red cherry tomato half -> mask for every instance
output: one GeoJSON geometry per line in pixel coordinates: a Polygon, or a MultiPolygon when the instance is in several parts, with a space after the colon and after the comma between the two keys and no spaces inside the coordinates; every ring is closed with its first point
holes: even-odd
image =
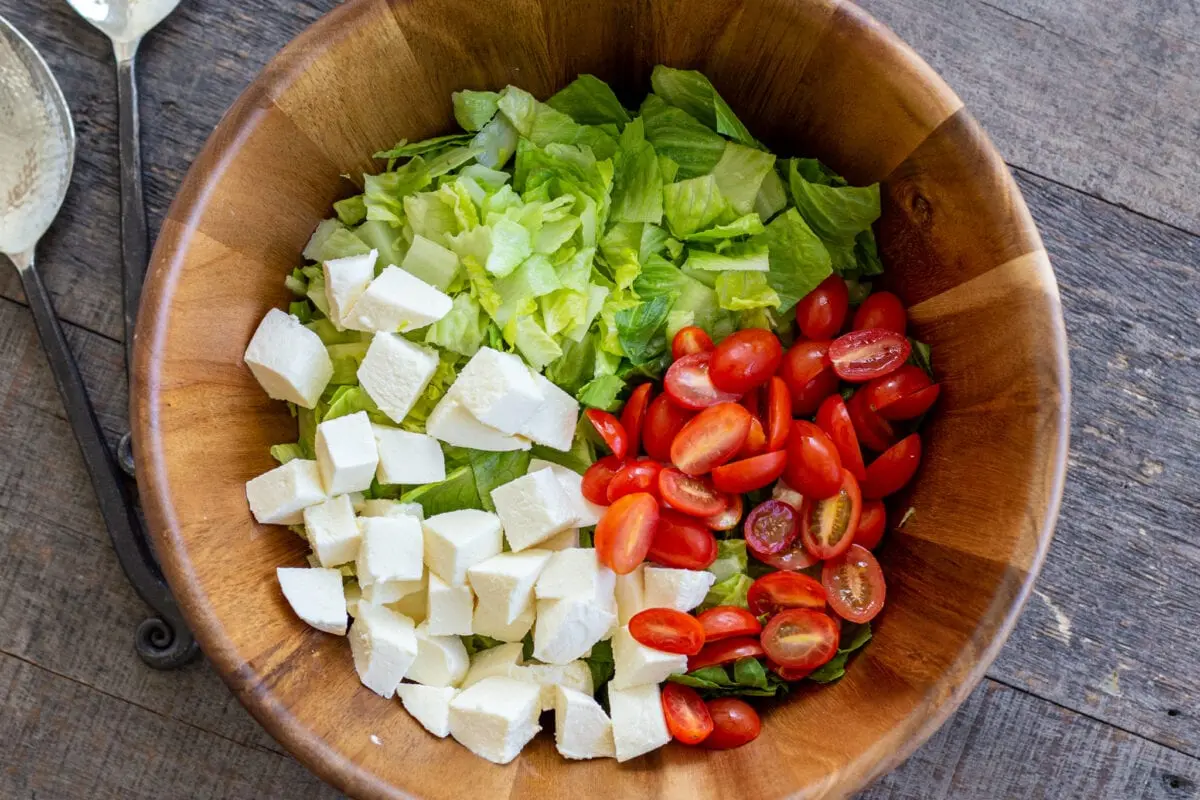
{"type": "Polygon", "coordinates": [[[598,560],[618,574],[628,574],[644,561],[649,550],[657,527],[660,506],[654,496],[648,493],[635,493],[620,498],[607,509],[594,530],[594,543],[598,560]]]}
{"type": "Polygon", "coordinates": [[[676,436],[671,446],[671,462],[680,470],[690,475],[701,475],[733,458],[743,445],[749,432],[752,416],[740,405],[733,402],[724,402],[705,409],[688,422],[676,436]]]}
{"type": "Polygon", "coordinates": [[[747,517],[743,530],[747,547],[757,558],[785,552],[793,545],[799,532],[799,511],[790,505],[778,500],[767,500],[754,508],[747,517]]]}
{"type": "Polygon", "coordinates": [[[829,349],[829,357],[835,372],[844,380],[852,382],[865,382],[888,374],[904,364],[911,352],[911,345],[903,335],[892,331],[879,328],[853,331],[834,340],[829,349]]]}
{"type": "Polygon", "coordinates": [[[741,520],[744,508],[743,501],[740,495],[729,495],[726,506],[720,513],[705,518],[704,523],[708,528],[718,531],[731,530],[737,526],[741,520]]]}
{"type": "Polygon", "coordinates": [[[692,476],[669,466],[658,475],[658,486],[659,496],[671,507],[694,517],[704,518],[720,513],[728,503],[727,497],[714,489],[709,479],[701,476],[692,476]]]}
{"type": "Polygon", "coordinates": [[[886,529],[886,509],[881,500],[868,500],[863,502],[858,527],[854,536],[853,543],[869,550],[876,548],[881,541],[886,529]]]}
{"type": "Polygon", "coordinates": [[[581,486],[581,491],[585,498],[594,503],[601,505],[609,505],[608,490],[615,475],[624,466],[624,462],[614,454],[599,459],[590,466],[584,473],[581,486]]]}
{"type": "Polygon", "coordinates": [[[780,367],[779,375],[784,381],[789,391],[793,414],[797,416],[808,416],[815,412],[822,400],[830,394],[837,391],[839,380],[828,359],[830,341],[800,341],[788,350],[780,367]]]}
{"type": "Polygon", "coordinates": [[[713,383],[710,376],[710,368],[714,355],[710,352],[701,352],[686,356],[674,362],[668,369],[664,378],[664,390],[676,404],[684,408],[695,410],[703,409],[714,405],[738,400],[740,394],[719,390],[713,383]]]}
{"type": "Polygon", "coordinates": [[[882,291],[871,294],[858,308],[853,318],[852,326],[854,330],[882,329],[893,331],[902,335],[906,334],[907,315],[903,304],[897,296],[890,292],[882,291]]]}
{"type": "Polygon", "coordinates": [[[878,453],[889,448],[896,440],[896,435],[891,425],[870,408],[865,393],[861,390],[855,392],[845,404],[859,442],[863,446],[878,453]]]}
{"type": "Polygon", "coordinates": [[[768,668],[774,672],[785,681],[793,682],[802,680],[810,675],[813,670],[785,667],[772,661],[768,660],[768,668]]]}
{"type": "Polygon", "coordinates": [[[637,492],[647,492],[657,496],[659,491],[657,486],[659,474],[664,467],[654,460],[642,459],[637,461],[626,461],[622,467],[612,476],[607,489],[607,504],[613,503],[620,497],[637,492]]]}
{"type": "Polygon", "coordinates": [[[841,484],[841,458],[833,442],[821,429],[811,422],[796,420],[792,424],[787,447],[788,464],[785,472],[787,483],[807,498],[824,498],[833,495],[841,484]]]}
{"type": "Polygon", "coordinates": [[[762,554],[754,553],[755,558],[764,563],[784,571],[798,571],[807,569],[820,561],[805,549],[801,538],[797,536],[791,547],[785,551],[777,554],[762,554]]]}
{"type": "Polygon", "coordinates": [[[858,483],[849,471],[842,469],[842,485],[832,497],[819,500],[807,498],[801,512],[801,537],[806,550],[821,559],[834,558],[846,550],[854,540],[861,514],[862,499],[858,483]]]}
{"type": "Polygon", "coordinates": [[[745,657],[758,657],[765,653],[757,636],[743,636],[719,640],[705,645],[699,654],[689,657],[688,662],[688,672],[707,667],[721,665],[732,662],[745,657]]]}
{"type": "Polygon", "coordinates": [[[661,699],[664,715],[669,733],[675,740],[688,745],[694,745],[703,742],[712,732],[714,724],[707,705],[694,688],[669,682],[662,687],[661,699]]]}
{"type": "Polygon", "coordinates": [[[675,654],[694,655],[699,654],[705,643],[704,631],[699,621],[689,614],[670,608],[650,608],[637,613],[630,619],[628,626],[630,635],[639,643],[650,648],[675,654]]]}
{"type": "Polygon", "coordinates": [[[703,742],[702,747],[719,750],[736,748],[755,740],[761,732],[761,721],[756,711],[748,704],[741,700],[731,697],[710,699],[707,704],[713,724],[713,730],[703,742]]]}
{"type": "Polygon", "coordinates": [[[661,508],[657,527],[647,558],[663,566],[680,569],[704,570],[716,560],[718,549],[716,538],[702,521],[670,509],[661,508]]]}
{"type": "Polygon", "coordinates": [[[767,623],[761,637],[764,649],[769,659],[783,667],[800,670],[812,670],[826,663],[836,655],[840,637],[840,630],[834,620],[822,612],[808,609],[791,609],[780,612],[767,623]]]}
{"type": "Polygon", "coordinates": [[[628,451],[629,438],[619,419],[609,412],[597,409],[588,409],[585,413],[589,421],[613,454],[619,459],[624,459],[628,451]]]}
{"type": "Polygon", "coordinates": [[[647,455],[660,462],[670,461],[670,448],[674,438],[695,413],[672,403],[667,394],[661,394],[653,399],[648,406],[642,429],[642,445],[647,455]]]}
{"type": "Polygon", "coordinates": [[[644,422],[652,391],[652,385],[646,382],[634,389],[621,414],[620,421],[628,437],[628,456],[636,457],[639,450],[644,422]]]}
{"type": "Polygon", "coordinates": [[[841,277],[835,274],[828,277],[812,291],[798,302],[796,309],[796,320],[802,334],[809,339],[829,339],[837,335],[844,323],[849,303],[849,295],[847,285],[841,277]]]}
{"type": "Polygon", "coordinates": [[[771,331],[755,328],[736,331],[724,339],[714,350],[710,370],[712,382],[720,390],[741,394],[767,382],[779,367],[783,356],[783,350],[778,338],[771,331]]]}
{"type": "Polygon", "coordinates": [[[688,355],[704,352],[711,352],[714,348],[714,344],[710,336],[702,328],[695,326],[687,326],[677,332],[672,341],[672,360],[678,360],[688,355]]]}
{"type": "Polygon", "coordinates": [[[822,582],[827,592],[830,606],[834,612],[847,621],[860,623],[867,622],[874,618],[883,607],[886,596],[886,586],[883,573],[877,561],[870,551],[858,545],[852,545],[841,557],[825,562],[822,571],[822,582]]]}
{"type": "Polygon", "coordinates": [[[917,417],[929,410],[936,401],[940,393],[940,384],[933,384],[925,388],[889,404],[878,412],[881,417],[891,420],[905,420],[917,417]]]}
{"type": "Polygon", "coordinates": [[[746,609],[735,606],[718,606],[700,613],[697,618],[703,628],[706,643],[738,636],[755,636],[762,632],[762,626],[758,619],[746,609]]]}
{"type": "Polygon", "coordinates": [[[787,454],[781,450],[736,461],[712,469],[712,482],[718,490],[733,494],[746,493],[769,485],[781,476],[787,465],[787,454]]]}
{"type": "Polygon", "coordinates": [[[792,419],[792,407],[791,395],[786,382],[778,376],[773,376],[770,381],[768,387],[766,409],[766,449],[771,451],[783,449],[786,445],[792,419]]]}
{"type": "Polygon", "coordinates": [[[762,415],[763,391],[763,387],[755,387],[744,394],[739,402],[755,417],[761,419],[762,415]]]}
{"type": "Polygon", "coordinates": [[[867,467],[867,476],[862,485],[863,496],[868,499],[879,499],[897,491],[909,482],[915,473],[920,462],[922,449],[919,435],[912,434],[884,452],[867,467]]]}
{"type": "Polygon", "coordinates": [[[933,386],[932,380],[924,370],[911,364],[904,364],[888,375],[872,380],[863,387],[869,407],[886,419],[909,419],[924,413],[937,397],[937,389],[931,394],[920,394],[933,386]]]}
{"type": "Polygon", "coordinates": [[[785,609],[796,608],[824,610],[826,602],[826,591],[818,581],[802,573],[781,571],[767,574],[757,579],[748,590],[747,599],[749,610],[756,616],[776,613],[785,609]]]}
{"type": "Polygon", "coordinates": [[[751,416],[750,428],[747,437],[741,449],[738,454],[739,457],[746,458],[761,454],[767,450],[767,438],[763,426],[758,417],[751,416]]]}
{"type": "Polygon", "coordinates": [[[845,403],[838,393],[826,398],[821,404],[816,415],[816,423],[829,437],[838,451],[842,465],[860,480],[864,478],[866,473],[858,438],[845,403]]]}

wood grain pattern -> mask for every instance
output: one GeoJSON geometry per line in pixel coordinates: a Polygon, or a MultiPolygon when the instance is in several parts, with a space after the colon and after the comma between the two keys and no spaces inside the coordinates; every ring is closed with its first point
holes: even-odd
{"type": "Polygon", "coordinates": [[[283,300],[279,281],[339,188],[339,175],[400,137],[418,138],[450,127],[448,92],[461,85],[497,87],[514,80],[542,95],[567,79],[563,42],[618,30],[616,25],[562,35],[576,21],[558,4],[525,0],[500,21],[466,0],[406,3],[356,0],[338,9],[288,47],[230,112],[200,156],[165,222],[140,322],[133,416],[145,505],[170,579],[209,657],[257,719],[318,773],[355,795],[450,797],[464,784],[443,779],[450,771],[487,796],[512,793],[585,794],[600,781],[613,792],[664,796],[842,796],[900,761],[968,694],[1004,641],[1048,546],[1065,465],[1067,388],[1065,341],[1053,275],[1011,177],[948,88],[907,48],[850,4],[768,2],[747,15],[739,2],[602,3],[617,20],[633,19],[633,32],[597,41],[593,71],[626,94],[657,60],[706,68],[742,117],[785,151],[816,153],[853,178],[916,186],[926,215],[898,215],[881,229],[885,257],[893,237],[920,252],[939,289],[914,308],[914,327],[940,354],[946,398],[931,433],[931,454],[913,501],[947,509],[937,531],[923,517],[892,538],[882,557],[892,576],[889,609],[875,643],[844,680],[769,711],[772,734],[739,751],[715,754],[670,747],[628,768],[605,763],[565,766],[546,739],[536,742],[517,764],[498,770],[452,744],[432,742],[413,721],[358,685],[343,641],[311,632],[287,612],[272,579],[276,565],[300,562],[300,544],[289,532],[253,525],[244,503],[243,482],[268,467],[267,444],[287,437],[287,413],[265,401],[239,356],[264,309],[283,300]],[[987,364],[983,391],[975,376],[984,367],[962,340],[988,329],[1014,331],[1010,345],[987,364]],[[347,67],[371,52],[422,53],[410,69],[385,75],[347,67]],[[965,458],[951,451],[966,442],[1000,466],[984,480],[963,481],[965,458]],[[730,48],[763,28],[765,17],[791,26],[771,49],[730,48]],[[992,514],[991,539],[982,545],[972,519],[954,509],[984,509],[992,514]],[[744,99],[726,78],[733,75],[773,75],[744,99]],[[956,219],[973,201],[985,206],[972,227],[956,219]],[[272,221],[247,231],[245,214],[272,221]],[[947,142],[921,149],[940,130],[947,142]],[[765,761],[779,766],[770,772],[749,768],[765,761]],[[726,24],[719,38],[709,35],[718,19],[726,24]],[[388,744],[372,748],[370,733],[388,744]]]}

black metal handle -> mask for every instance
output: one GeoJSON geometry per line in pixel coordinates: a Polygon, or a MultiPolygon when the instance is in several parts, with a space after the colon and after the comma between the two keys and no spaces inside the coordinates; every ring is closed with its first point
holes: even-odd
{"type": "Polygon", "coordinates": [[[128,53],[117,53],[119,117],[119,153],[121,184],[121,225],[123,302],[126,358],[127,369],[133,362],[133,342],[140,297],[149,258],[148,227],[143,192],[138,99],[134,65],[136,48],[131,48],[128,53]]]}

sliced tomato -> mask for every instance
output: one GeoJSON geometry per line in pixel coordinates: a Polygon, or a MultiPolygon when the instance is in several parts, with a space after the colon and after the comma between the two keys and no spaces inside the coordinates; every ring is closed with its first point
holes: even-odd
{"type": "Polygon", "coordinates": [[[761,732],[761,721],[756,711],[748,703],[733,697],[710,699],[707,704],[714,728],[702,744],[705,748],[722,750],[736,748],[755,740],[761,732]]]}
{"type": "Polygon", "coordinates": [[[849,293],[845,280],[835,273],[827,278],[797,303],[795,310],[797,324],[802,334],[809,339],[829,339],[837,335],[844,323],[849,304],[849,293]]]}
{"type": "Polygon", "coordinates": [[[844,380],[852,382],[865,382],[886,375],[900,367],[909,358],[911,346],[907,338],[896,332],[878,328],[850,332],[833,341],[829,349],[829,358],[836,374],[844,380]]]}
{"type": "Polygon", "coordinates": [[[671,462],[680,470],[690,475],[701,475],[733,458],[745,442],[752,418],[747,410],[735,402],[723,402],[705,409],[688,422],[676,436],[671,446],[671,462]]]}
{"type": "Polygon", "coordinates": [[[876,548],[881,541],[886,529],[886,509],[881,500],[865,500],[863,504],[858,526],[852,542],[869,550],[876,548]]]}
{"type": "Polygon", "coordinates": [[[680,684],[668,682],[662,687],[661,700],[668,731],[675,740],[688,745],[695,745],[704,741],[712,732],[714,724],[707,705],[695,689],[680,684]]]}
{"type": "Polygon", "coordinates": [[[713,357],[712,352],[701,352],[686,356],[674,362],[668,369],[664,378],[664,390],[671,400],[683,408],[699,410],[721,403],[739,400],[740,394],[717,389],[710,378],[710,368],[713,357]]]}
{"type": "Polygon", "coordinates": [[[646,492],[658,496],[658,477],[663,468],[662,464],[651,459],[641,459],[636,461],[626,461],[622,467],[612,476],[607,489],[607,504],[611,504],[620,497],[637,492],[646,492]]]}
{"type": "Polygon", "coordinates": [[[866,479],[862,484],[862,495],[868,499],[878,499],[894,493],[907,484],[913,477],[920,463],[922,451],[921,441],[918,434],[911,434],[887,450],[868,465],[866,479]]]}
{"type": "Polygon", "coordinates": [[[812,415],[818,408],[821,402],[827,397],[838,392],[840,381],[836,373],[831,368],[820,373],[798,390],[790,388],[792,400],[793,414],[805,417],[812,415]]]}
{"type": "Polygon", "coordinates": [[[646,413],[651,399],[652,385],[648,383],[643,383],[633,390],[621,413],[620,421],[628,437],[628,456],[633,457],[638,456],[646,413]]]}
{"type": "Polygon", "coordinates": [[[746,493],[769,485],[781,476],[787,465],[787,454],[781,450],[736,461],[712,469],[712,482],[719,491],[736,494],[746,493]]]}
{"type": "Polygon", "coordinates": [[[880,416],[890,420],[906,420],[915,418],[926,412],[934,405],[940,394],[940,385],[936,383],[891,403],[879,411],[880,416]]]}
{"type": "Polygon", "coordinates": [[[854,540],[861,514],[862,498],[858,482],[848,470],[843,469],[841,485],[833,496],[818,501],[807,497],[801,512],[801,537],[806,550],[821,559],[834,558],[846,550],[854,540]]]}
{"type": "Polygon", "coordinates": [[[799,670],[812,670],[826,663],[836,655],[840,638],[839,628],[832,618],[819,611],[798,608],[783,611],[774,616],[764,628],[761,639],[768,658],[783,667],[799,670]]]}
{"type": "Polygon", "coordinates": [[[824,609],[826,602],[826,593],[820,582],[806,575],[795,572],[781,571],[767,574],[755,580],[748,591],[747,598],[749,609],[754,615],[773,614],[788,608],[824,609]]]}
{"type": "Polygon", "coordinates": [[[932,380],[924,370],[911,364],[904,364],[889,374],[872,380],[863,387],[869,407],[885,419],[897,420],[913,418],[925,412],[936,399],[939,390],[935,388],[932,380]],[[925,391],[933,388],[932,392],[925,391]]]}
{"type": "Polygon", "coordinates": [[[718,549],[716,538],[703,521],[667,508],[661,508],[656,532],[647,555],[648,559],[666,567],[681,569],[704,570],[717,559],[718,549]]]}
{"type": "Polygon", "coordinates": [[[883,609],[886,596],[886,586],[883,573],[877,561],[870,551],[860,545],[852,545],[843,555],[824,564],[822,571],[822,582],[827,592],[830,606],[834,612],[847,621],[861,623],[870,621],[883,609]]]}
{"type": "Polygon", "coordinates": [[[624,459],[628,451],[628,435],[618,418],[609,412],[592,408],[585,412],[586,417],[600,436],[613,455],[620,459],[624,459]]]}
{"type": "Polygon", "coordinates": [[[728,336],[718,344],[714,351],[710,367],[710,376],[713,383],[719,390],[741,394],[767,382],[779,367],[783,356],[782,347],[777,336],[770,331],[757,328],[751,328],[738,331],[728,336]]]}
{"type": "Polygon", "coordinates": [[[736,606],[718,606],[700,613],[697,617],[704,631],[706,643],[738,636],[755,636],[762,632],[762,626],[758,619],[746,609],[736,606]]]}
{"type": "Polygon", "coordinates": [[[773,376],[768,385],[766,408],[766,449],[771,451],[783,449],[786,445],[792,419],[791,400],[791,394],[785,381],[777,376],[773,376]]]}
{"type": "Polygon", "coordinates": [[[620,498],[607,509],[594,530],[594,543],[598,560],[618,574],[628,574],[644,561],[652,543],[659,516],[659,504],[655,497],[648,493],[635,493],[620,498]]]}
{"type": "Polygon", "coordinates": [[[847,410],[861,446],[880,453],[896,442],[896,435],[890,423],[870,408],[865,393],[860,390],[854,393],[846,403],[847,410]]]}
{"type": "Polygon", "coordinates": [[[758,558],[787,551],[795,541],[799,532],[799,511],[790,505],[774,499],[765,501],[754,508],[747,517],[743,530],[747,547],[758,558]]]}
{"type": "Polygon", "coordinates": [[[658,475],[658,492],[660,497],[672,508],[694,517],[704,518],[720,513],[728,503],[727,497],[715,489],[707,477],[689,475],[673,467],[668,467],[658,475]]]}
{"type": "Polygon", "coordinates": [[[797,416],[807,416],[814,413],[823,399],[838,389],[839,380],[831,365],[828,356],[830,341],[806,341],[798,342],[786,352],[778,374],[784,381],[789,391],[793,414],[797,416]]]}
{"type": "Polygon", "coordinates": [[[745,441],[741,449],[738,454],[739,457],[746,458],[761,454],[767,450],[767,440],[763,426],[758,417],[752,416],[750,423],[750,428],[745,441]]]}
{"type": "Polygon", "coordinates": [[[859,306],[853,318],[852,326],[854,330],[881,329],[893,331],[902,335],[906,334],[907,314],[903,304],[897,296],[891,292],[881,291],[872,294],[859,306]]]}
{"type": "Polygon", "coordinates": [[[624,462],[613,454],[599,459],[590,466],[584,473],[581,486],[581,491],[585,498],[594,503],[601,505],[609,505],[608,489],[615,475],[624,466],[624,462]]]}
{"type": "Polygon", "coordinates": [[[801,538],[797,536],[791,547],[782,553],[766,555],[754,554],[755,558],[764,563],[784,571],[798,571],[807,569],[820,561],[805,549],[801,538]]]}
{"type": "Polygon", "coordinates": [[[744,508],[742,497],[738,495],[728,495],[726,507],[719,513],[705,518],[704,524],[712,530],[721,531],[731,530],[737,526],[741,520],[744,508]]]}
{"type": "Polygon", "coordinates": [[[661,394],[653,399],[648,406],[642,429],[642,445],[647,455],[660,462],[670,461],[670,449],[676,435],[696,413],[683,408],[672,402],[667,394],[661,394]]]}
{"type": "Polygon", "coordinates": [[[688,326],[679,330],[672,339],[672,360],[678,360],[688,355],[704,352],[711,352],[714,348],[714,344],[710,336],[702,328],[695,326],[688,326]]]}
{"type": "Polygon", "coordinates": [[[802,680],[810,675],[813,670],[785,667],[774,662],[768,659],[768,668],[775,673],[785,681],[794,682],[802,680]]]}
{"type": "Polygon", "coordinates": [[[808,498],[825,498],[833,495],[841,484],[841,458],[833,442],[816,424],[802,420],[795,420],[792,424],[787,447],[788,462],[785,473],[787,483],[808,498]]]}
{"type": "Polygon", "coordinates": [[[705,644],[705,636],[703,628],[698,620],[689,614],[670,608],[650,608],[637,613],[629,621],[628,626],[631,637],[644,646],[657,650],[674,654],[695,655],[699,653],[705,644]]]}
{"type": "Polygon", "coordinates": [[[842,465],[854,475],[856,479],[862,480],[866,473],[860,445],[845,402],[839,394],[832,394],[823,401],[816,414],[816,425],[826,433],[834,444],[839,454],[842,465]]]}
{"type": "Polygon", "coordinates": [[[763,392],[763,387],[755,387],[744,394],[739,402],[756,418],[762,418],[763,392]]]}
{"type": "Polygon", "coordinates": [[[705,645],[703,649],[696,655],[689,657],[688,662],[688,672],[707,667],[721,665],[735,661],[740,658],[762,656],[764,651],[757,636],[743,636],[719,640],[705,645]]]}

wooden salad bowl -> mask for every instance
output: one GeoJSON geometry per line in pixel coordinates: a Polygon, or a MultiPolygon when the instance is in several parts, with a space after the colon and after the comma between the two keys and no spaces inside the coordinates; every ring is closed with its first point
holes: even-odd
{"type": "Polygon", "coordinates": [[[838,797],[852,793],[903,760],[947,718],[983,676],[1022,610],[1050,542],[1064,480],[1068,433],[1069,380],[1066,342],[1056,281],[1034,223],[1002,159],[959,99],[915,53],[853,4],[832,0],[543,0],[349,0],[284,49],[228,112],[194,164],[163,224],[143,302],[136,340],[132,411],[141,497],[167,577],[210,661],[263,726],[318,775],[356,797],[482,797],[838,797]],[[942,397],[926,430],[924,463],[907,497],[894,498],[892,525],[910,505],[916,512],[886,539],[880,558],[888,579],[887,607],[875,623],[875,637],[835,685],[801,687],[784,701],[765,704],[763,734],[751,745],[722,753],[673,745],[621,766],[611,760],[567,762],[543,734],[513,764],[500,768],[426,732],[399,707],[359,685],[345,640],[310,629],[289,611],[275,579],[277,565],[304,565],[305,543],[286,529],[256,525],[247,508],[243,483],[272,466],[268,445],[295,439],[296,424],[282,404],[268,399],[241,360],[243,351],[263,313],[287,299],[283,282],[316,224],[351,187],[340,175],[380,169],[370,155],[403,138],[415,140],[452,130],[451,91],[520,85],[543,99],[581,73],[595,73],[632,101],[649,91],[649,71],[657,63],[703,70],[753,133],[779,154],[817,156],[855,183],[882,182],[883,215],[876,229],[890,287],[909,303],[913,335],[931,344],[942,397]]]}

